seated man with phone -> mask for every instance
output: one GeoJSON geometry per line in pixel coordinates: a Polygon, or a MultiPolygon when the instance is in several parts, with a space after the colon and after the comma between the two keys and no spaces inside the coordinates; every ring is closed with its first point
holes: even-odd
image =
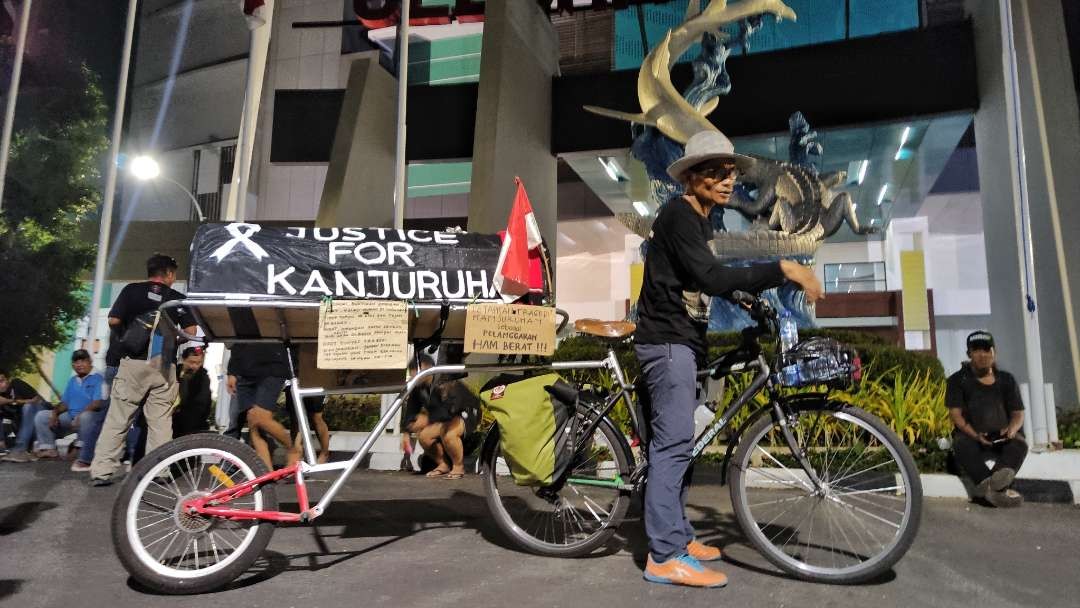
{"type": "Polygon", "coordinates": [[[953,450],[958,465],[975,483],[975,498],[982,498],[997,507],[1015,507],[1022,503],[1023,497],[1010,487],[1027,454],[1028,448],[1021,430],[1023,426],[1024,408],[1017,382],[1011,374],[997,368],[995,364],[995,349],[992,335],[984,331],[975,331],[967,337],[967,352],[969,359],[960,370],[948,378],[945,401],[955,428],[953,436],[953,450]],[[994,460],[993,470],[987,467],[986,460],[994,460]]]}

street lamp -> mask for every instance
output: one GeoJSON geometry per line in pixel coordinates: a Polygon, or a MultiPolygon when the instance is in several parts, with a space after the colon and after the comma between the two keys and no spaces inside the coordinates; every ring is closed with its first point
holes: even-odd
{"type": "Polygon", "coordinates": [[[166,176],[162,175],[159,164],[151,157],[145,155],[141,155],[132,159],[129,166],[129,171],[133,177],[141,181],[146,181],[160,179],[173,183],[183,191],[190,199],[200,222],[204,222],[205,218],[202,212],[197,199],[191,191],[178,182],[166,176]]]}

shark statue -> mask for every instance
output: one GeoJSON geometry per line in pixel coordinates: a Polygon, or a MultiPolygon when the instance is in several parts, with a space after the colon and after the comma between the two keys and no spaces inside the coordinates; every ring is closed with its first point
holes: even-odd
{"type": "Polygon", "coordinates": [[[688,19],[679,26],[668,31],[665,37],[647,56],[640,67],[637,84],[638,96],[642,111],[636,114],[592,106],[585,106],[585,110],[602,116],[655,127],[669,138],[683,144],[694,134],[704,130],[718,130],[706,117],[718,106],[719,96],[705,101],[696,109],[675,88],[671,80],[670,71],[679,58],[706,33],[721,35],[720,28],[725,25],[767,13],[772,14],[778,19],[796,19],[796,13],[781,0],[745,0],[729,6],[727,0],[712,0],[704,10],[697,14],[698,0],[691,0],[687,13],[688,19]]]}

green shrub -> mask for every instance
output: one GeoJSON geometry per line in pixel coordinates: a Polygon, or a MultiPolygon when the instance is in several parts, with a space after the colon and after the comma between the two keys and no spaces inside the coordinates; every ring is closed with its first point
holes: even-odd
{"type": "MultiPolygon", "coordinates": [[[[368,432],[374,428],[380,418],[380,395],[331,395],[326,398],[323,415],[330,431],[368,432]]],[[[285,400],[283,396],[279,400],[280,406],[275,415],[275,419],[288,428],[290,422],[290,417],[284,406],[285,400]]]]}
{"type": "Polygon", "coordinates": [[[1080,410],[1074,410],[1067,413],[1059,414],[1058,419],[1058,429],[1059,439],[1062,443],[1064,448],[1080,448],[1080,410]]]}
{"type": "Polygon", "coordinates": [[[379,395],[333,395],[327,397],[324,409],[324,418],[330,429],[340,431],[367,432],[371,431],[380,419],[380,410],[381,400],[379,395]]]}
{"type": "MultiPolygon", "coordinates": [[[[900,372],[909,377],[916,373],[929,373],[931,378],[945,380],[944,370],[939,360],[927,352],[909,351],[891,344],[876,334],[849,330],[812,329],[800,331],[802,337],[830,337],[856,349],[859,353],[864,367],[881,370],[878,376],[879,381],[891,382],[895,373],[900,372]]],[[[553,357],[554,361],[596,360],[606,357],[606,348],[601,341],[585,336],[574,336],[561,341],[553,357]]],[[[713,359],[738,345],[740,338],[738,332],[710,333],[707,337],[709,360],[713,359]]],[[[629,381],[633,382],[641,372],[631,344],[627,342],[616,345],[616,354],[629,381]]],[[[594,370],[573,373],[574,379],[596,378],[599,371],[594,370]]],[[[773,345],[767,341],[762,341],[763,352],[769,361],[774,355],[773,345]]]]}

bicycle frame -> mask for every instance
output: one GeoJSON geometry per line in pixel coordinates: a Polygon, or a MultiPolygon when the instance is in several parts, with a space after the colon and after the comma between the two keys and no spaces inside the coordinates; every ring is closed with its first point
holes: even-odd
{"type": "MultiPolygon", "coordinates": [[[[733,373],[755,371],[754,378],[744,391],[734,398],[726,410],[696,438],[691,454],[691,461],[696,461],[716,436],[728,426],[738,412],[749,404],[751,399],[768,386],[770,405],[782,430],[783,435],[796,460],[819,491],[823,485],[799,446],[788,425],[787,414],[771,380],[772,371],[761,350],[758,337],[770,333],[771,321],[765,316],[757,316],[758,327],[745,329],[740,345],[712,362],[706,369],[698,373],[699,380],[709,377],[725,377],[733,373]],[[728,362],[728,358],[733,356],[736,360],[728,362]]],[[[583,436],[590,437],[603,418],[608,415],[620,399],[624,399],[629,412],[634,433],[641,437],[639,429],[644,422],[637,419],[637,409],[631,395],[635,388],[628,383],[612,348],[609,347],[606,360],[616,377],[618,389],[606,402],[602,409],[591,408],[593,419],[583,432],[583,436]]],[[[635,483],[640,482],[647,469],[647,453],[646,461],[634,471],[631,481],[635,483]]],[[[730,447],[726,459],[731,453],[730,447]]]]}
{"type": "MultiPolygon", "coordinates": [[[[542,364],[454,364],[434,366],[414,374],[402,385],[329,390],[319,387],[302,388],[293,361],[293,347],[281,311],[279,339],[229,339],[231,343],[248,342],[281,343],[285,347],[291,374],[289,389],[291,393],[295,415],[302,436],[310,439],[310,429],[303,403],[304,398],[330,395],[396,393],[395,399],[382,415],[360,448],[346,461],[318,464],[311,440],[303,441],[303,460],[295,464],[242,483],[229,484],[227,476],[219,480],[227,487],[209,495],[186,501],[182,507],[187,513],[236,520],[257,520],[306,523],[322,515],[396,416],[411,393],[426,378],[441,374],[458,374],[475,372],[562,371],[585,369],[610,369],[625,388],[625,378],[612,351],[604,360],[557,362],[542,364]],[[262,486],[294,476],[299,512],[257,511],[228,507],[227,502],[258,491],[262,486]],[[316,504],[310,505],[305,477],[334,471],[341,472],[316,504]]],[[[207,327],[197,307],[208,306],[287,308],[318,308],[319,302],[275,301],[239,301],[222,298],[193,300],[189,299],[164,303],[161,310],[188,306],[201,326],[207,327]]],[[[188,339],[201,339],[173,326],[178,335],[188,339]]]]}
{"type": "MultiPolygon", "coordinates": [[[[771,371],[763,356],[759,355],[755,361],[737,363],[731,366],[724,375],[734,372],[756,370],[755,377],[747,389],[734,399],[731,404],[716,421],[704,430],[696,439],[691,458],[697,459],[707,446],[720,432],[726,428],[736,413],[742,409],[768,382],[771,371]]],[[[606,400],[603,408],[590,408],[592,419],[581,435],[590,436],[603,417],[607,416],[620,399],[624,400],[630,414],[633,431],[640,436],[639,427],[647,421],[638,421],[634,404],[634,386],[627,383],[624,372],[619,365],[614,350],[609,349],[606,359],[618,382],[618,390],[606,400]]],[[[709,375],[715,368],[711,368],[698,375],[709,375]]]]}

